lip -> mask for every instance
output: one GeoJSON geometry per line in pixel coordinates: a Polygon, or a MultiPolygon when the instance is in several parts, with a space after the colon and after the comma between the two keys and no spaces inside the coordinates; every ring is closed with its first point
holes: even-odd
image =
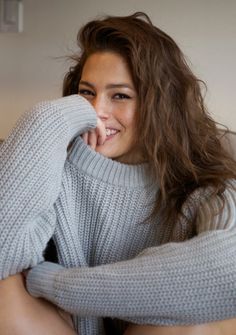
{"type": "Polygon", "coordinates": [[[106,129],[108,129],[112,131],[115,131],[115,133],[111,134],[106,136],[106,141],[111,139],[115,137],[115,136],[121,131],[117,129],[112,127],[106,127],[106,129]]]}

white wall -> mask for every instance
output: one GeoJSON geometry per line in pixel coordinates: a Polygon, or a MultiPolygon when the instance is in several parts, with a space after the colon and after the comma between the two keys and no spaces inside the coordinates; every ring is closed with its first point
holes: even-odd
{"type": "Polygon", "coordinates": [[[236,130],[236,68],[235,64],[236,54],[236,0],[121,0],[117,1],[111,0],[23,0],[24,8],[24,32],[20,34],[10,33],[0,33],[0,138],[5,137],[21,113],[38,101],[60,96],[62,77],[69,65],[65,60],[56,58],[70,53],[70,49],[74,48],[78,29],[82,24],[100,14],[126,15],[139,10],[147,11],[154,23],[171,35],[177,42],[189,59],[196,74],[208,84],[208,93],[206,99],[210,111],[215,119],[229,126],[232,130],[236,130]]]}

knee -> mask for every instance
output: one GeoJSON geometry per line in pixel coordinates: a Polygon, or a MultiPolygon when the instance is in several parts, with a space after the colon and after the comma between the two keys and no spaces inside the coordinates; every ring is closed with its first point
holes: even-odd
{"type": "Polygon", "coordinates": [[[19,328],[19,322],[23,322],[24,318],[22,318],[24,311],[23,307],[27,293],[26,289],[25,289],[23,276],[20,274],[16,274],[18,275],[11,276],[6,279],[0,281],[0,298],[1,296],[0,303],[0,334],[16,334],[15,329],[16,327],[19,328]]]}
{"type": "Polygon", "coordinates": [[[24,279],[22,275],[18,274],[0,282],[0,335],[38,335],[45,334],[43,335],[62,334],[75,335],[72,325],[68,323],[64,316],[61,316],[56,307],[52,304],[42,299],[33,298],[27,291],[24,284],[24,279]]]}
{"type": "Polygon", "coordinates": [[[236,318],[232,319],[203,324],[192,326],[174,326],[170,327],[166,326],[150,326],[130,325],[126,331],[124,335],[182,335],[200,335],[198,334],[205,335],[224,335],[226,334],[231,335],[235,334],[236,324],[236,318]]]}
{"type": "Polygon", "coordinates": [[[23,304],[28,294],[25,287],[24,283],[24,279],[22,274],[16,274],[16,275],[8,277],[8,278],[0,281],[0,297],[1,295],[0,304],[0,315],[9,311],[14,312],[15,308],[18,307],[22,302],[23,304]]]}

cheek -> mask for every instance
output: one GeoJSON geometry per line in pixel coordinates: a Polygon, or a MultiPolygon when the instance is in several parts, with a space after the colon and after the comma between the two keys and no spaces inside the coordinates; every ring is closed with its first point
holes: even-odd
{"type": "Polygon", "coordinates": [[[135,112],[134,108],[127,108],[123,110],[121,114],[120,112],[120,122],[124,127],[127,131],[133,131],[135,127],[135,116],[136,112],[135,112]]]}

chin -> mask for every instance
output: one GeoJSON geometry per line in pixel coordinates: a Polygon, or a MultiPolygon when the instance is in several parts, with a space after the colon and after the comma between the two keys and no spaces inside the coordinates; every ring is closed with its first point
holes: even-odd
{"type": "Polygon", "coordinates": [[[95,150],[95,151],[99,153],[107,158],[115,160],[119,160],[120,155],[114,152],[111,152],[111,150],[107,149],[103,146],[97,146],[95,150]]]}
{"type": "Polygon", "coordinates": [[[102,145],[100,146],[96,146],[95,151],[108,158],[112,158],[112,154],[102,145]]]}

